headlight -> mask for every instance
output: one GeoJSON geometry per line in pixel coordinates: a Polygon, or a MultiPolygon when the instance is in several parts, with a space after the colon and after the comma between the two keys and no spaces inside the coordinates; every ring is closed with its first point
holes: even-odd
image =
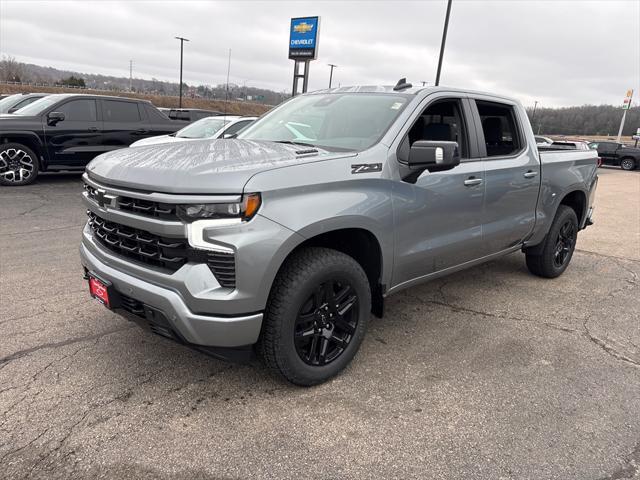
{"type": "Polygon", "coordinates": [[[261,204],[261,196],[257,193],[243,195],[242,202],[236,203],[202,204],[190,204],[178,205],[177,212],[180,219],[189,222],[204,219],[232,219],[236,218],[245,221],[250,220],[257,212],[261,204]]]}

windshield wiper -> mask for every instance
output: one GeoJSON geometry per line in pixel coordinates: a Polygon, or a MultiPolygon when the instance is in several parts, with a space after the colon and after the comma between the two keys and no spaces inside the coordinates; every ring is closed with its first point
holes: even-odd
{"type": "Polygon", "coordinates": [[[275,143],[279,143],[295,145],[299,145],[304,146],[316,148],[316,145],[309,143],[296,141],[286,140],[276,140],[275,143]]]}

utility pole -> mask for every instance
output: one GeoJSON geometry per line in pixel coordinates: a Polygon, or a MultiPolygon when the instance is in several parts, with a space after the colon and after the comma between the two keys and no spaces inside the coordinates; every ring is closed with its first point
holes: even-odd
{"type": "Polygon", "coordinates": [[[230,74],[231,54],[231,49],[229,49],[228,60],[228,68],[227,73],[226,86],[225,101],[228,101],[229,95],[229,78],[230,74]]]}
{"type": "Polygon", "coordinates": [[[177,108],[182,108],[182,90],[183,80],[182,82],[183,74],[183,45],[185,41],[189,41],[191,40],[181,37],[177,36],[174,38],[180,40],[180,73],[179,96],[179,107],[177,108]]]}
{"type": "Polygon", "coordinates": [[[329,88],[333,87],[332,86],[332,78],[334,67],[337,67],[337,65],[333,64],[328,64],[329,67],[330,65],[330,71],[329,88]]]}
{"type": "Polygon", "coordinates": [[[452,0],[448,0],[445,20],[442,39],[438,65],[435,86],[439,86],[440,77],[443,58],[446,41],[448,27],[452,2],[452,0]]]}
{"type": "Polygon", "coordinates": [[[538,101],[535,101],[534,103],[534,107],[531,120],[532,125],[533,125],[535,117],[535,115],[537,107],[538,101]]]}
{"type": "Polygon", "coordinates": [[[130,71],[129,86],[129,90],[131,93],[132,89],[132,68],[133,60],[130,60],[130,71]]]}

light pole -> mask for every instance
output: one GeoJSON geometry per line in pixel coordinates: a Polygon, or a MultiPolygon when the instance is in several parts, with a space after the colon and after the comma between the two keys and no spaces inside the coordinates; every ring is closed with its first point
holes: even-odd
{"type": "Polygon", "coordinates": [[[130,71],[129,86],[129,90],[131,93],[132,89],[132,70],[133,60],[130,60],[130,71]]]}
{"type": "Polygon", "coordinates": [[[533,129],[535,117],[538,101],[535,101],[534,104],[534,108],[532,113],[531,122],[532,127],[533,129]]]}
{"type": "Polygon", "coordinates": [[[449,20],[451,7],[452,3],[452,0],[448,0],[444,27],[439,58],[437,73],[435,84],[435,86],[439,86],[441,71],[442,63],[446,41],[449,20]]]}
{"type": "Polygon", "coordinates": [[[177,36],[174,38],[180,40],[180,73],[179,96],[179,107],[177,108],[182,108],[182,88],[183,80],[182,82],[183,68],[183,45],[185,41],[189,41],[191,40],[181,37],[177,36]]]}
{"type": "Polygon", "coordinates": [[[329,67],[330,65],[330,75],[329,84],[329,88],[331,88],[332,84],[332,77],[334,68],[335,68],[338,66],[334,64],[328,64],[329,67]]]}

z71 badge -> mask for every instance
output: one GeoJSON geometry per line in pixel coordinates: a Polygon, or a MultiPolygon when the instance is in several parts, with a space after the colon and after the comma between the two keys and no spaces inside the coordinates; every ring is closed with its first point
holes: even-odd
{"type": "Polygon", "coordinates": [[[354,174],[378,172],[382,171],[382,163],[373,163],[371,164],[351,164],[351,173],[354,174]]]}

